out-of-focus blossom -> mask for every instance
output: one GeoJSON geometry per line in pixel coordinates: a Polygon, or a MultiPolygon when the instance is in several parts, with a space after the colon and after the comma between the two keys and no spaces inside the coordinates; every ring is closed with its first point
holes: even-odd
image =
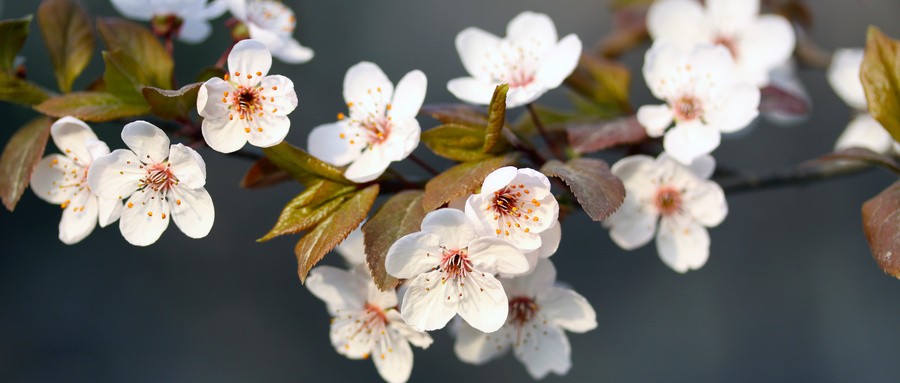
{"type": "Polygon", "coordinates": [[[228,9],[223,2],[217,1],[207,2],[207,0],[111,0],[113,6],[122,14],[131,19],[146,21],[158,19],[167,24],[174,23],[179,40],[187,43],[196,44],[203,42],[209,37],[212,31],[212,27],[209,21],[222,15],[228,9]],[[179,20],[164,21],[170,17],[174,17],[179,20]]]}
{"type": "Polygon", "coordinates": [[[263,42],[277,59],[285,63],[294,64],[304,63],[312,59],[314,55],[313,50],[300,44],[293,36],[297,23],[294,11],[280,1],[272,0],[226,0],[233,16],[241,21],[247,26],[250,38],[263,42]]]}

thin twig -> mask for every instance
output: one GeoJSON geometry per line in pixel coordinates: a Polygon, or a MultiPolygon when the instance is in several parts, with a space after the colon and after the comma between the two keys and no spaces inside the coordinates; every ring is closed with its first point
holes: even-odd
{"type": "Polygon", "coordinates": [[[507,126],[504,126],[502,130],[503,135],[512,146],[528,155],[531,160],[539,167],[543,165],[547,161],[527,140],[520,136],[513,130],[507,126]]]}
{"type": "Polygon", "coordinates": [[[801,186],[811,184],[823,180],[840,178],[863,173],[871,169],[871,165],[854,162],[837,161],[817,165],[801,164],[797,166],[768,173],[755,175],[726,176],[716,180],[727,194],[735,194],[744,192],[791,186],[801,186]]]}
{"type": "Polygon", "coordinates": [[[434,176],[440,175],[440,172],[435,169],[426,162],[420,158],[413,154],[409,154],[408,158],[419,166],[424,170],[434,176]]]}
{"type": "Polygon", "coordinates": [[[547,144],[552,153],[561,161],[565,161],[565,156],[563,152],[556,143],[550,136],[540,119],[536,109],[535,108],[533,103],[527,103],[526,107],[536,128],[541,136],[547,144]]]}

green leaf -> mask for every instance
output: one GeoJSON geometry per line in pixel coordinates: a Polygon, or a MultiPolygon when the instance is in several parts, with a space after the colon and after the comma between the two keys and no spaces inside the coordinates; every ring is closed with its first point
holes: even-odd
{"type": "Polygon", "coordinates": [[[376,285],[380,290],[387,290],[395,287],[399,281],[385,271],[385,258],[390,247],[400,238],[406,235],[420,230],[421,223],[426,213],[422,206],[424,192],[417,190],[408,190],[396,194],[383,204],[369,220],[362,227],[364,238],[367,263],[370,272],[376,285]]]}
{"type": "Polygon", "coordinates": [[[342,170],[326,163],[314,157],[303,150],[295,147],[286,142],[283,142],[275,146],[263,149],[266,156],[276,165],[290,174],[302,184],[308,186],[319,179],[324,178],[335,182],[349,185],[354,183],[344,178],[342,170]]]}
{"type": "MultiPolygon", "coordinates": [[[[114,60],[120,63],[124,69],[128,70],[127,76],[140,80],[139,85],[168,89],[172,87],[172,77],[174,62],[159,40],[147,29],[140,25],[117,18],[98,18],[97,24],[98,30],[109,52],[113,54],[114,60]],[[125,57],[130,59],[130,63],[125,63],[125,57]],[[136,67],[133,63],[137,63],[136,67]]],[[[112,86],[107,79],[107,87],[112,86]]]]}
{"type": "Polygon", "coordinates": [[[49,116],[60,117],[70,115],[89,122],[104,122],[122,118],[146,115],[150,110],[146,103],[138,105],[128,100],[124,100],[113,94],[102,92],[75,92],[48,99],[33,108],[38,111],[49,116]]]}
{"type": "Polygon", "coordinates": [[[89,63],[95,46],[93,33],[87,12],[78,4],[70,0],[44,0],[38,10],[38,22],[41,28],[44,41],[47,47],[59,88],[63,93],[71,92],[73,82],[89,63]]]}
{"type": "Polygon", "coordinates": [[[502,131],[506,123],[506,99],[509,88],[509,84],[503,84],[496,87],[489,106],[488,123],[484,140],[483,152],[490,154],[500,154],[509,150],[509,143],[502,137],[502,131]]]}
{"type": "Polygon", "coordinates": [[[241,182],[241,187],[250,189],[255,188],[261,188],[271,186],[291,179],[291,175],[277,166],[268,157],[262,157],[254,163],[245,175],[241,182]]]}
{"type": "Polygon", "coordinates": [[[19,19],[0,20],[0,71],[12,75],[16,69],[13,66],[15,58],[18,53],[21,49],[29,33],[29,27],[33,16],[29,15],[19,19]]]}
{"type": "Polygon", "coordinates": [[[421,108],[420,113],[429,115],[444,124],[456,124],[474,127],[485,127],[488,123],[488,116],[481,111],[471,106],[463,104],[428,104],[421,108]]]}
{"type": "Polygon", "coordinates": [[[622,64],[583,53],[575,71],[566,81],[567,85],[580,95],[586,98],[596,105],[595,113],[604,117],[615,117],[625,114],[630,114],[632,110],[629,100],[629,90],[631,77],[629,69],[622,64]]]}
{"type": "Polygon", "coordinates": [[[298,262],[298,275],[303,283],[309,271],[314,266],[329,252],[346,238],[349,233],[356,229],[366,217],[374,202],[379,192],[379,184],[373,184],[363,189],[355,192],[340,205],[334,213],[318,223],[315,227],[306,233],[298,242],[295,248],[295,252],[298,262]]]}
{"type": "Polygon", "coordinates": [[[49,97],[48,92],[42,88],[28,81],[0,71],[0,101],[4,101],[16,103],[29,106],[41,103],[49,97]]]}
{"type": "Polygon", "coordinates": [[[342,184],[326,180],[319,180],[310,185],[307,189],[292,200],[286,205],[274,227],[264,236],[257,241],[264,242],[278,236],[289,234],[295,234],[314,226],[327,217],[340,207],[343,202],[352,196],[350,193],[356,190],[355,186],[342,184]]]}
{"type": "Polygon", "coordinates": [[[900,279],[900,180],[876,196],[863,204],[862,211],[862,216],[864,231],[874,259],[878,265],[884,272],[893,277],[900,279]]]}
{"type": "Polygon", "coordinates": [[[153,87],[143,87],[142,92],[143,96],[147,101],[153,114],[159,117],[167,120],[182,119],[187,119],[196,108],[198,93],[202,83],[193,83],[185,86],[178,90],[166,90],[153,87]]]}
{"type": "Polygon", "coordinates": [[[43,153],[49,136],[50,126],[50,119],[43,117],[38,117],[21,127],[10,139],[0,156],[0,197],[7,210],[13,211],[29,182],[32,172],[40,160],[43,153]]]}
{"type": "Polygon", "coordinates": [[[121,99],[129,101],[135,104],[146,103],[141,91],[145,83],[150,82],[144,77],[144,73],[140,63],[121,51],[109,52],[103,51],[102,55],[105,65],[105,70],[103,75],[104,91],[108,92],[115,95],[121,99]]]}
{"type": "Polygon", "coordinates": [[[607,164],[603,160],[586,158],[578,158],[565,163],[555,160],[547,161],[540,171],[548,176],[560,178],[569,186],[576,199],[590,218],[595,221],[601,221],[615,212],[624,201],[625,193],[624,185],[619,178],[612,174],[607,164]]]}
{"type": "Polygon", "coordinates": [[[425,212],[432,211],[456,198],[471,194],[480,188],[486,176],[498,168],[515,164],[518,158],[514,153],[503,156],[489,158],[477,161],[466,162],[456,165],[430,180],[426,185],[422,204],[425,212]]]}
{"type": "Polygon", "coordinates": [[[645,128],[639,124],[634,116],[630,116],[608,121],[574,122],[565,125],[569,144],[575,152],[583,154],[597,152],[614,146],[634,144],[644,141],[648,138],[645,128]]]}
{"type": "Polygon", "coordinates": [[[878,28],[871,26],[868,31],[867,44],[861,70],[861,78],[866,95],[870,113],[888,130],[895,141],[900,141],[900,42],[892,39],[883,34],[878,28]]]}
{"type": "Polygon", "coordinates": [[[421,141],[432,150],[435,154],[452,160],[461,162],[479,160],[490,156],[485,154],[482,150],[485,144],[485,128],[455,124],[445,124],[423,132],[421,136],[421,141]]]}

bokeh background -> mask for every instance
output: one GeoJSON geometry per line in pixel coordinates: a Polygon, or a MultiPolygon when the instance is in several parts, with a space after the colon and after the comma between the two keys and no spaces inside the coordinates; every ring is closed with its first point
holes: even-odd
{"type": "MultiPolygon", "coordinates": [[[[324,307],[297,280],[292,237],[254,243],[273,223],[282,205],[301,190],[291,182],[266,190],[243,190],[237,186],[250,162],[202,149],[208,168],[208,188],[216,204],[216,224],[207,239],[189,240],[172,225],[156,245],[141,249],[126,244],[115,226],[97,231],[77,246],[65,246],[56,239],[60,210],[27,192],[14,213],[0,210],[0,382],[105,381],[153,382],[336,381],[376,381],[377,376],[371,361],[350,361],[334,352],[328,340],[328,317],[324,307]]],[[[597,311],[599,328],[586,334],[571,336],[573,367],[566,377],[552,376],[545,381],[852,381],[857,382],[896,381],[900,368],[900,281],[884,276],[871,259],[860,224],[860,204],[893,182],[891,174],[876,171],[804,187],[761,191],[729,196],[730,216],[712,232],[712,255],[705,268],[681,276],[661,264],[652,245],[628,253],[614,246],[601,226],[576,213],[564,223],[563,243],[554,259],[561,278],[587,297],[597,311]]],[[[276,62],[271,72],[292,77],[300,99],[288,140],[301,147],[309,130],[344,110],[340,89],[345,69],[362,60],[376,61],[395,82],[410,69],[422,69],[429,77],[428,103],[455,101],[444,86],[448,80],[465,74],[452,44],[455,33],[472,24],[502,35],[509,20],[524,9],[545,12],[556,21],[560,34],[577,33],[588,47],[612,28],[605,0],[525,1],[434,0],[400,1],[285,1],[298,12],[298,39],[317,53],[312,62],[294,67],[276,62]]],[[[812,96],[816,113],[805,123],[788,129],[763,122],[745,138],[726,140],[715,153],[720,165],[751,171],[778,169],[829,151],[851,114],[829,88],[821,71],[801,71],[800,76],[812,96]]],[[[891,36],[900,37],[900,4],[895,0],[810,0],[816,22],[811,37],[826,48],[864,45],[866,25],[875,24],[891,36]]],[[[452,354],[452,337],[437,331],[432,348],[416,352],[412,381],[528,381],[524,368],[510,356],[481,367],[462,364],[452,354]]],[[[222,19],[216,22],[217,35],[200,46],[176,45],[176,70],[180,83],[188,83],[201,67],[213,64],[229,43],[222,19]]],[[[51,89],[56,85],[35,24],[24,49],[30,78],[51,89]]],[[[35,113],[23,107],[0,104],[0,138],[3,142],[35,113]]],[[[1,18],[19,17],[36,11],[38,0],[1,0],[1,18]]],[[[122,147],[118,125],[93,126],[111,147],[122,147]]],[[[93,15],[117,16],[106,0],[81,0],[93,15]]],[[[82,87],[103,72],[99,53],[75,86],[82,87]]],[[[652,101],[642,79],[636,74],[632,98],[637,105],[652,101]]],[[[565,90],[556,90],[541,101],[562,106],[565,90]]],[[[625,56],[633,70],[641,67],[642,51],[625,56]]],[[[423,146],[417,153],[434,160],[423,146]]],[[[333,253],[325,263],[340,264],[333,253]]],[[[421,117],[423,128],[436,123],[421,117]]]]}

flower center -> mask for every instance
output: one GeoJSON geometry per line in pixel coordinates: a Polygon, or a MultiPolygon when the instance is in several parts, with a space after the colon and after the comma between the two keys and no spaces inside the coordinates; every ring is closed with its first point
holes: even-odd
{"type": "Polygon", "coordinates": [[[441,270],[446,274],[445,280],[448,279],[460,277],[465,277],[473,268],[473,263],[467,259],[467,252],[465,249],[455,250],[444,249],[440,266],[441,270]]]}
{"type": "Polygon", "coordinates": [[[663,187],[658,190],[655,199],[655,204],[660,214],[664,216],[672,215],[680,210],[682,205],[682,195],[678,190],[672,187],[663,187]]]}
{"type": "Polygon", "coordinates": [[[526,233],[530,232],[530,227],[526,227],[529,223],[541,220],[535,213],[535,208],[540,207],[541,203],[535,199],[528,200],[526,196],[532,193],[523,183],[518,185],[510,185],[494,192],[494,195],[486,210],[494,212],[494,220],[498,222],[498,227],[495,232],[498,235],[504,234],[506,236],[510,236],[510,230],[521,230],[526,233]]]}
{"type": "Polygon", "coordinates": [[[156,192],[164,192],[169,190],[173,186],[178,184],[178,180],[171,171],[169,163],[158,163],[156,164],[145,166],[147,173],[146,177],[141,180],[140,187],[147,187],[156,192]]]}
{"type": "Polygon", "coordinates": [[[729,53],[731,54],[732,58],[737,59],[738,57],[738,52],[737,48],[736,43],[733,38],[723,35],[719,35],[713,39],[713,44],[722,46],[728,49],[729,53]]]}
{"type": "Polygon", "coordinates": [[[259,87],[246,87],[240,84],[232,94],[231,105],[229,108],[235,111],[241,120],[249,121],[253,121],[255,113],[259,112],[261,117],[262,107],[259,87]]]}
{"type": "Polygon", "coordinates": [[[518,69],[514,69],[510,76],[509,75],[508,84],[511,88],[524,87],[530,84],[535,80],[535,76],[533,72],[520,68],[518,69]]]}
{"type": "Polygon", "coordinates": [[[674,102],[673,109],[676,118],[681,121],[690,121],[699,118],[703,112],[702,103],[696,98],[692,96],[686,95],[680,97],[674,102]]]}
{"type": "Polygon", "coordinates": [[[372,145],[380,144],[387,140],[393,127],[391,121],[387,118],[381,117],[383,118],[373,118],[366,121],[361,124],[362,128],[367,132],[368,137],[368,142],[372,145]]]}
{"type": "Polygon", "coordinates": [[[387,317],[383,310],[379,307],[371,304],[367,302],[364,309],[365,312],[363,326],[369,328],[384,327],[388,322],[387,317]]]}
{"type": "Polygon", "coordinates": [[[530,297],[516,297],[509,300],[509,307],[508,322],[519,327],[523,326],[534,318],[539,309],[538,305],[530,297]]]}

